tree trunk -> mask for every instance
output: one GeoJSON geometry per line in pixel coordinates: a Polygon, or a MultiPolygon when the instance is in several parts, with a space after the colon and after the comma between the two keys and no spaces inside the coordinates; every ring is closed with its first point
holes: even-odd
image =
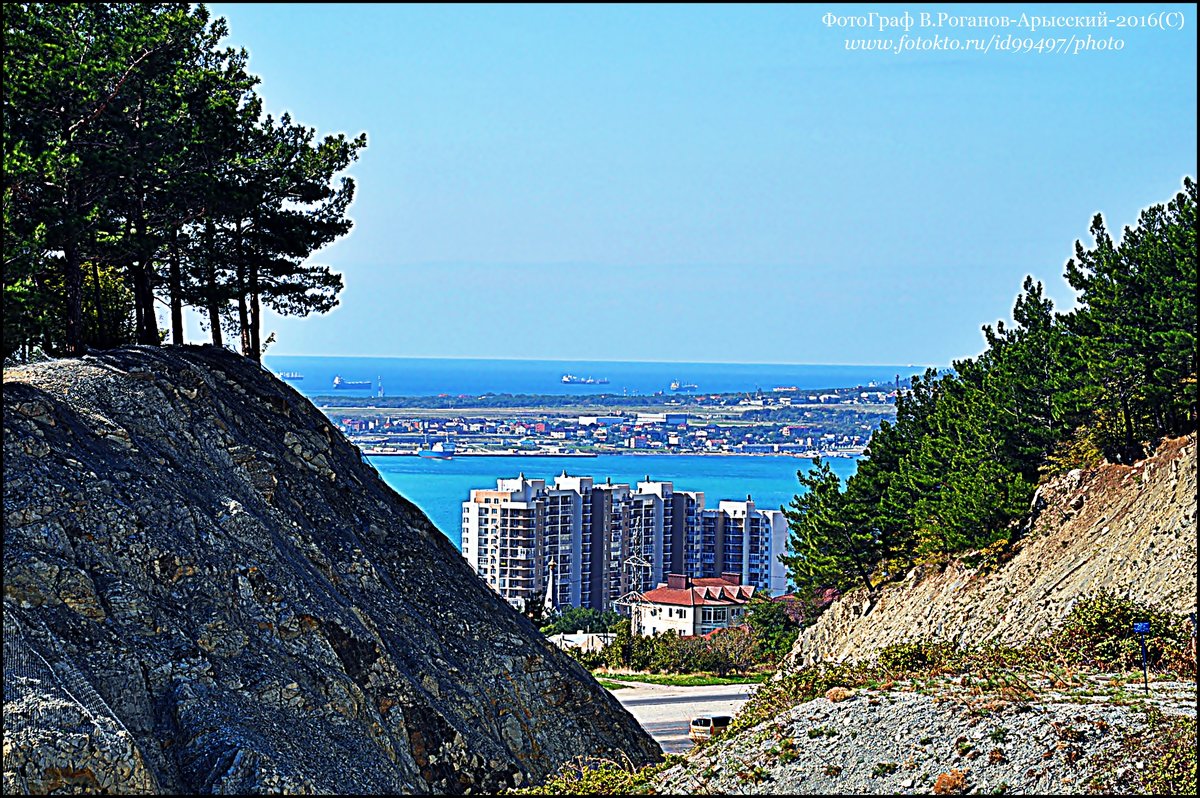
{"type": "Polygon", "coordinates": [[[81,356],[84,352],[82,306],[83,274],[77,242],[71,240],[64,245],[64,279],[66,290],[66,354],[70,356],[81,356]]]}
{"type": "Polygon", "coordinates": [[[182,283],[178,242],[178,228],[172,234],[171,248],[169,258],[169,278],[170,306],[172,330],[172,343],[178,346],[184,344],[182,297],[182,283]]]}
{"type": "Polygon", "coordinates": [[[248,355],[250,350],[248,309],[247,305],[245,266],[239,261],[237,268],[238,304],[241,351],[244,356],[248,355]]]}
{"type": "Polygon", "coordinates": [[[1121,414],[1123,418],[1123,423],[1125,439],[1125,451],[1123,455],[1123,461],[1131,464],[1136,460],[1132,412],[1128,394],[1122,390],[1120,400],[1121,410],[1121,414]]]}
{"type": "Polygon", "coordinates": [[[261,314],[259,295],[259,276],[257,263],[251,263],[250,268],[250,357],[256,362],[261,362],[261,346],[260,342],[261,314]]]}
{"type": "Polygon", "coordinates": [[[239,322],[241,343],[241,351],[244,356],[248,356],[250,352],[249,321],[247,303],[247,283],[246,266],[242,238],[242,225],[239,220],[236,229],[236,240],[235,255],[237,262],[236,272],[237,276],[239,322]]]}
{"type": "Polygon", "coordinates": [[[157,327],[157,321],[154,306],[153,288],[148,260],[144,258],[138,261],[133,274],[135,303],[140,309],[136,339],[138,344],[157,345],[161,343],[157,327]]]}
{"type": "Polygon", "coordinates": [[[108,328],[100,284],[100,273],[97,260],[93,259],[92,266],[94,309],[96,321],[96,347],[103,349],[111,348],[114,344],[112,340],[116,337],[108,328]]]}
{"type": "Polygon", "coordinates": [[[223,347],[220,313],[219,287],[217,281],[214,252],[214,226],[211,220],[207,218],[205,228],[205,243],[203,253],[206,266],[207,291],[206,298],[213,346],[223,347]]]}
{"type": "Polygon", "coordinates": [[[155,312],[151,270],[152,256],[147,240],[146,222],[143,214],[139,212],[134,243],[136,260],[131,262],[130,269],[132,274],[135,306],[138,310],[136,318],[136,340],[138,344],[157,345],[161,343],[157,328],[157,320],[155,312]]]}

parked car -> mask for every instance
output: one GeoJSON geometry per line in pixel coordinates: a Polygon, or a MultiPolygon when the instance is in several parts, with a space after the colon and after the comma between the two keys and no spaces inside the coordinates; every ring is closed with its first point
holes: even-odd
{"type": "Polygon", "coordinates": [[[710,738],[726,730],[731,721],[731,717],[724,715],[714,715],[712,716],[701,716],[691,720],[689,728],[689,737],[696,742],[710,738]]]}

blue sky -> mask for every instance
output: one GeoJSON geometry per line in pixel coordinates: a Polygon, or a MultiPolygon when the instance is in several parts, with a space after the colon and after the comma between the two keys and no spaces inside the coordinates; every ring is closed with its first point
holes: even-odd
{"type": "Polygon", "coordinates": [[[982,350],[981,324],[1007,317],[1025,274],[1037,276],[1062,310],[1073,303],[1062,267],[1098,210],[1114,228],[1133,223],[1141,207],[1170,199],[1184,175],[1196,175],[1196,15],[1194,6],[883,6],[889,13],[1036,14],[1107,12],[1111,25],[1102,30],[912,29],[910,36],[1114,37],[1123,49],[1066,53],[847,52],[846,38],[897,39],[901,33],[826,27],[822,14],[860,14],[881,6],[536,6],[261,5],[217,3],[210,8],[230,22],[229,44],[246,47],[268,112],[284,112],[325,132],[368,133],[368,147],[350,172],[357,182],[353,234],[313,257],[345,274],[340,307],[325,316],[265,320],[279,338],[269,353],[744,362],[941,364],[982,350]],[[1114,28],[1115,15],[1181,11],[1184,30],[1114,28]]]}

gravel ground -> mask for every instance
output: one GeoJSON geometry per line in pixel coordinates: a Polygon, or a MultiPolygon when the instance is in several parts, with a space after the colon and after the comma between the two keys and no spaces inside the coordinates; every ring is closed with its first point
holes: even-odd
{"type": "Polygon", "coordinates": [[[917,686],[899,683],[886,692],[863,690],[837,703],[824,698],[809,701],[728,739],[719,740],[690,754],[684,764],[667,769],[657,782],[658,790],[669,793],[777,794],[930,794],[939,775],[958,770],[965,776],[964,790],[973,793],[1043,794],[1084,792],[1104,755],[1115,751],[1124,737],[1145,727],[1145,707],[1154,706],[1169,714],[1196,716],[1196,686],[1194,682],[1152,682],[1149,700],[1142,697],[1142,684],[1114,687],[1109,681],[1113,675],[1094,676],[1071,688],[1039,690],[1036,701],[1011,703],[955,683],[917,686]]]}

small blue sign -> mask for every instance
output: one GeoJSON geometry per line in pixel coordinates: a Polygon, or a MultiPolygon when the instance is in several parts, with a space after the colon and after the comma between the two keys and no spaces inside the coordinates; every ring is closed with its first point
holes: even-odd
{"type": "Polygon", "coordinates": [[[1150,634],[1150,622],[1146,621],[1141,622],[1134,622],[1133,629],[1136,634],[1150,634]]]}

